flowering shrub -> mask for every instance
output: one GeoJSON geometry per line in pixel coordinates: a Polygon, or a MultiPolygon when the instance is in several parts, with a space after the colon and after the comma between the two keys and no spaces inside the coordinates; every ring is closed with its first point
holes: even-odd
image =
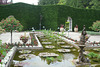
{"type": "Polygon", "coordinates": [[[24,39],[28,39],[30,37],[21,35],[20,40],[24,39]]]}
{"type": "Polygon", "coordinates": [[[4,58],[8,52],[11,48],[12,47],[6,44],[2,44],[4,45],[0,45],[0,65],[3,58],[4,60],[4,58]]]}
{"type": "Polygon", "coordinates": [[[2,28],[0,25],[0,34],[1,34],[6,31],[3,29],[2,28]]]}
{"type": "Polygon", "coordinates": [[[17,30],[20,31],[24,28],[23,27],[19,22],[19,21],[14,18],[14,16],[9,16],[9,17],[4,20],[5,19],[1,20],[0,24],[3,29],[7,31],[13,30],[17,30]]]}
{"type": "Polygon", "coordinates": [[[96,23],[95,21],[91,27],[89,27],[89,28],[95,31],[100,31],[100,21],[96,21],[96,23]]]}

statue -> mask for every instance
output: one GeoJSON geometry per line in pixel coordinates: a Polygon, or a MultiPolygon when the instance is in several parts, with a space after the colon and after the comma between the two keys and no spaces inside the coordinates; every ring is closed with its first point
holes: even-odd
{"type": "Polygon", "coordinates": [[[40,31],[41,29],[41,25],[42,17],[43,17],[40,12],[40,25],[39,23],[40,27],[40,31]]]}
{"type": "Polygon", "coordinates": [[[33,26],[32,28],[32,32],[36,31],[35,30],[33,26]]]}
{"type": "Polygon", "coordinates": [[[86,40],[85,39],[86,34],[87,34],[85,30],[85,26],[84,24],[83,28],[80,39],[80,45],[85,45],[86,40]]]}

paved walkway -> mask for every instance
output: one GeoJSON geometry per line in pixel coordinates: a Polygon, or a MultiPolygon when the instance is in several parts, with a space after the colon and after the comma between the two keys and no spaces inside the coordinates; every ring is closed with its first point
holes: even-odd
{"type": "MultiPolygon", "coordinates": [[[[64,32],[65,36],[69,36],[68,37],[78,41],[80,40],[81,33],[77,32],[64,32]]],[[[87,40],[89,41],[92,42],[96,41],[94,42],[100,42],[100,35],[88,35],[91,37],[87,40]]],[[[60,33],[61,35],[61,32],[60,33]]]]}
{"type": "MultiPolygon", "coordinates": [[[[0,39],[2,40],[2,43],[11,43],[11,33],[7,32],[8,33],[4,33],[0,35],[0,39]]],[[[21,39],[20,41],[20,36],[25,34],[23,33],[25,32],[13,32],[12,40],[13,38],[12,43],[18,42],[17,43],[19,42],[22,43],[21,39]]],[[[26,36],[29,36],[29,32],[26,32],[26,36]]],[[[31,42],[30,38],[27,43],[31,43],[31,42]]]]}
{"type": "MultiPolygon", "coordinates": [[[[2,43],[6,43],[4,42],[9,43],[11,42],[11,35],[8,31],[7,33],[4,33],[0,35],[0,39],[2,40],[2,43]]],[[[78,41],[80,40],[80,37],[81,33],[75,32],[71,32],[67,33],[69,32],[64,32],[65,36],[67,36],[78,41]]],[[[21,39],[20,41],[20,36],[25,34],[23,33],[25,32],[13,32],[13,42],[12,40],[13,43],[17,42],[18,44],[18,42],[22,43],[21,39]]],[[[91,35],[89,39],[89,41],[94,42],[94,41],[99,42],[100,42],[100,35],[91,35]]],[[[26,32],[26,36],[29,36],[29,33],[31,32],[26,32]]],[[[26,43],[30,43],[32,41],[30,40],[26,43]]],[[[61,35],[61,32],[60,33],[61,35]]]]}

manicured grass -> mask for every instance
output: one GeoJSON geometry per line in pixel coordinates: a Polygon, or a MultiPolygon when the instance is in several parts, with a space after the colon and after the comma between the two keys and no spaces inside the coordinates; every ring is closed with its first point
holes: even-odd
{"type": "MultiPolygon", "coordinates": [[[[100,35],[100,32],[88,31],[87,32],[86,30],[87,34],[94,35],[100,35]]],[[[81,32],[83,31],[78,31],[81,32]]]]}

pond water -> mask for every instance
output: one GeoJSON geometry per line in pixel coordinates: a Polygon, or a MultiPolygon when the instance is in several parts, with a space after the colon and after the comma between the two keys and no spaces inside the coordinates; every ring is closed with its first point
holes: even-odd
{"type": "MultiPolygon", "coordinates": [[[[40,66],[47,67],[77,67],[73,64],[72,60],[76,57],[72,54],[70,53],[65,54],[67,53],[63,54],[63,59],[60,61],[52,61],[54,62],[50,61],[49,61],[44,58],[42,58],[38,56],[34,55],[34,54],[32,51],[31,54],[32,52],[34,56],[27,59],[23,60],[18,57],[19,55],[22,55],[17,52],[17,56],[18,55],[17,57],[15,54],[15,57],[13,61],[15,64],[15,65],[19,63],[21,63],[19,64],[23,66],[21,67],[42,67],[40,66]],[[20,60],[20,61],[19,62],[19,60],[20,60]]],[[[14,67],[14,64],[12,64],[11,67],[14,67]]],[[[16,65],[15,67],[17,67],[16,65]]]]}
{"type": "Polygon", "coordinates": [[[27,54],[30,54],[28,55],[27,56],[25,52],[23,53],[19,53],[19,51],[17,51],[14,57],[13,62],[10,67],[17,67],[21,66],[19,67],[43,67],[41,66],[46,67],[76,67],[72,61],[73,61],[73,59],[77,58],[79,53],[78,54],[78,50],[73,47],[71,48],[64,48],[60,46],[70,46],[70,47],[72,46],[67,43],[61,40],[57,41],[59,40],[57,38],[55,42],[55,39],[51,39],[48,37],[42,37],[42,40],[40,37],[39,40],[41,43],[46,42],[43,44],[42,45],[44,49],[42,50],[29,50],[32,52],[27,54]],[[39,53],[44,53],[42,52],[54,53],[60,55],[57,57],[41,57],[40,58],[39,53]],[[62,52],[64,53],[57,51],[59,49],[68,49],[71,51],[69,52],[62,52]],[[56,48],[49,49],[45,48],[45,46],[53,46],[56,48]],[[24,58],[19,58],[19,56],[23,55],[24,54],[24,56],[23,56],[24,58]],[[49,44],[44,44],[48,42],[53,42],[49,44]],[[57,44],[58,41],[59,44],[57,44]],[[62,44],[59,43],[60,41],[61,43],[62,44]],[[28,56],[30,55],[31,53],[31,56],[28,56]],[[18,65],[19,65],[19,66],[15,66],[18,65]]]}

